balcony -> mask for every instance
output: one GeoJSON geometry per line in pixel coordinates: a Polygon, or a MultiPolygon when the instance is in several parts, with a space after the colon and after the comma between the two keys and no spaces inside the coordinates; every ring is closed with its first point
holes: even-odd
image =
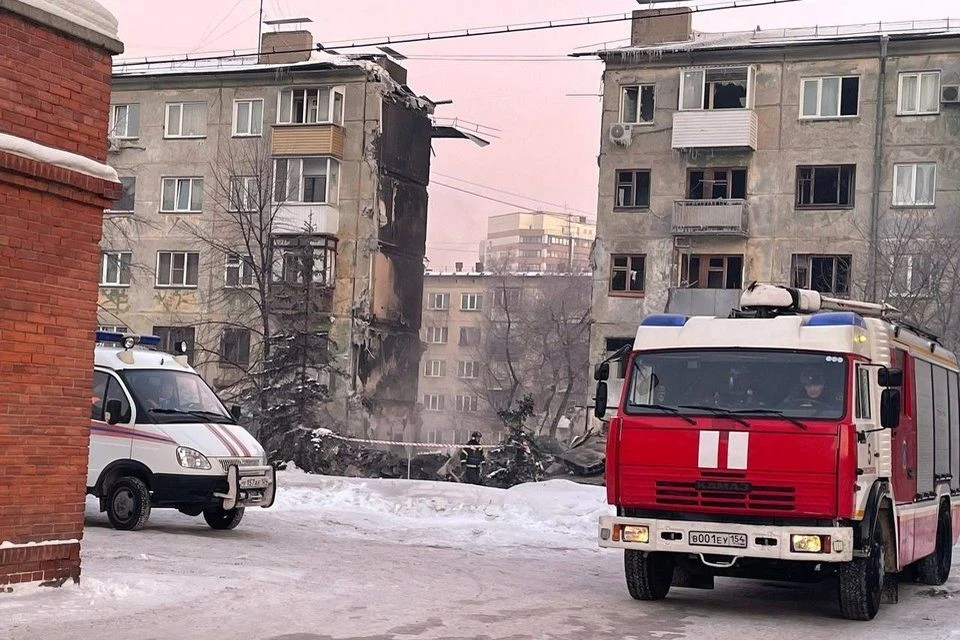
{"type": "Polygon", "coordinates": [[[319,155],[332,156],[339,159],[343,158],[345,135],[345,131],[343,127],[333,124],[291,124],[273,125],[272,134],[272,154],[277,155],[289,155],[312,156],[319,155]]]}
{"type": "Polygon", "coordinates": [[[745,201],[741,199],[721,199],[717,200],[675,200],[671,228],[672,234],[681,236],[708,235],[734,235],[743,236],[747,235],[745,213],[745,201]]]}
{"type": "Polygon", "coordinates": [[[291,234],[302,233],[321,234],[337,236],[339,231],[339,212],[337,207],[328,204],[310,203],[283,203],[278,206],[273,219],[272,233],[291,234]]]}
{"type": "Polygon", "coordinates": [[[753,150],[757,149],[758,121],[756,112],[751,109],[705,109],[699,110],[678,111],[674,113],[672,145],[672,149],[719,148],[753,150]]]}

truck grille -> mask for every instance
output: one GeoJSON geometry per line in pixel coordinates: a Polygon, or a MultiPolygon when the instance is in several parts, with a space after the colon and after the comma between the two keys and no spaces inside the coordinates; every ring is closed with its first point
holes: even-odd
{"type": "Polygon", "coordinates": [[[753,485],[743,481],[719,482],[712,479],[700,481],[656,481],[656,503],[665,507],[700,507],[766,511],[789,511],[794,508],[795,492],[794,487],[753,485]]]}
{"type": "Polygon", "coordinates": [[[224,471],[228,471],[230,466],[234,465],[240,468],[248,466],[257,466],[261,464],[261,459],[257,457],[251,457],[247,458],[221,458],[219,459],[221,466],[224,471]]]}

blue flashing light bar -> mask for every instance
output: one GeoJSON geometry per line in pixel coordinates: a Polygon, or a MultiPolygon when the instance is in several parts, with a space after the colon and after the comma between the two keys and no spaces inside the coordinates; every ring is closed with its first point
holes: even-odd
{"type": "Polygon", "coordinates": [[[862,328],[866,328],[864,320],[860,315],[854,312],[846,311],[836,311],[832,312],[822,312],[809,317],[806,323],[809,326],[854,326],[862,328]]]}
{"type": "Polygon", "coordinates": [[[689,318],[681,314],[672,314],[664,313],[662,314],[652,314],[644,318],[641,322],[641,326],[672,327],[683,327],[689,318]]]}
{"type": "Polygon", "coordinates": [[[95,331],[95,340],[97,343],[114,344],[129,348],[136,344],[146,347],[159,347],[161,343],[161,338],[154,335],[129,335],[118,332],[102,331],[95,331]]]}

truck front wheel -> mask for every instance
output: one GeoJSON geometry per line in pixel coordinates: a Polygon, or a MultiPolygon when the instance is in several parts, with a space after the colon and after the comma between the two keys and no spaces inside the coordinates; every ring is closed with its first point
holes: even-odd
{"type": "Polygon", "coordinates": [[[673,561],[668,554],[655,552],[644,552],[627,548],[624,553],[625,576],[630,595],[636,600],[660,600],[667,596],[673,579],[674,567],[673,561]]]}
{"type": "Polygon", "coordinates": [[[114,528],[120,530],[137,530],[142,528],[148,521],[151,509],[149,490],[144,482],[136,477],[129,476],[119,478],[110,488],[106,502],[106,509],[109,521],[114,528]]]}
{"type": "Polygon", "coordinates": [[[885,571],[884,566],[884,547],[879,522],[875,528],[874,536],[871,542],[868,557],[857,557],[839,567],[839,601],[842,616],[847,619],[865,621],[872,620],[878,612],[884,586],[885,571]]]}
{"type": "Polygon", "coordinates": [[[238,526],[242,519],[244,514],[244,508],[242,507],[226,510],[218,506],[208,508],[203,510],[203,516],[208,525],[215,530],[231,530],[238,526]]]}

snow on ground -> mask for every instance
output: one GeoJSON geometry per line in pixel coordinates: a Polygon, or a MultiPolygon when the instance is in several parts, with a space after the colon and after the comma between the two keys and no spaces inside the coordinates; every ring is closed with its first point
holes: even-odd
{"type": "Polygon", "coordinates": [[[797,585],[759,581],[718,580],[716,591],[674,589],[664,602],[642,603],[631,600],[625,588],[621,552],[596,547],[596,517],[612,510],[604,501],[604,488],[557,480],[503,490],[450,483],[313,476],[290,470],[279,474],[281,488],[274,508],[250,510],[236,531],[212,531],[202,521],[168,510],[155,510],[146,528],[137,532],[114,531],[93,500],[88,500],[81,584],[55,589],[26,585],[0,595],[0,640],[208,640],[212,635],[250,640],[431,640],[456,638],[581,640],[585,638],[732,639],[775,637],[780,640],[829,638],[884,640],[960,638],[960,566],[944,587],[902,586],[900,604],[884,606],[875,622],[853,623],[839,619],[833,584],[797,585]]]}

